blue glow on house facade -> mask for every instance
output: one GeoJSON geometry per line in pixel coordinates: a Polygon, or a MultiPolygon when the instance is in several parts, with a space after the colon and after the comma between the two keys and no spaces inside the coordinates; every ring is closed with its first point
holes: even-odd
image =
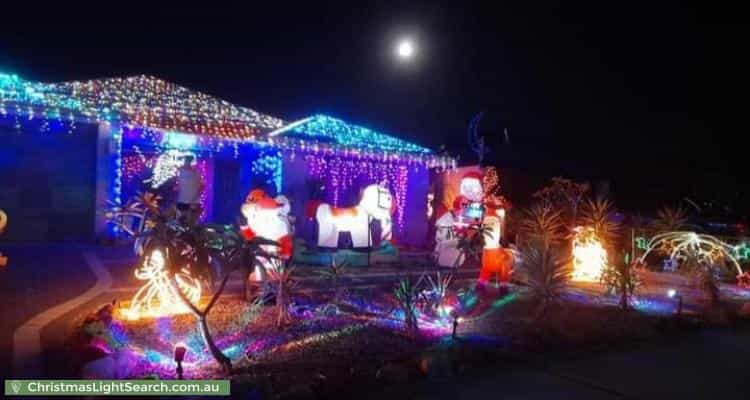
{"type": "MultiPolygon", "coordinates": [[[[167,151],[188,151],[197,155],[201,171],[215,189],[204,200],[209,203],[207,218],[231,223],[244,196],[252,186],[266,185],[272,193],[303,193],[310,165],[322,165],[311,160],[326,160],[337,176],[324,176],[328,170],[318,171],[316,176],[325,178],[328,186],[353,193],[369,179],[387,180],[393,192],[400,192],[404,208],[408,194],[415,190],[407,184],[431,169],[455,168],[455,159],[435,154],[428,148],[329,116],[317,115],[292,123],[148,76],[139,76],[64,83],[43,83],[24,80],[15,75],[0,74],[0,135],[25,135],[32,144],[37,135],[74,134],[82,129],[96,132],[96,165],[67,165],[62,168],[95,170],[96,208],[123,204],[132,195],[147,188],[145,182],[151,179],[156,160],[167,151]],[[388,168],[377,172],[380,164],[388,168]]],[[[100,233],[109,229],[97,215],[96,231],[100,233]]],[[[300,207],[305,198],[300,196],[295,207],[300,207]]],[[[55,149],[44,149],[53,157],[55,149]]],[[[421,199],[413,204],[425,203],[421,199]]]]}

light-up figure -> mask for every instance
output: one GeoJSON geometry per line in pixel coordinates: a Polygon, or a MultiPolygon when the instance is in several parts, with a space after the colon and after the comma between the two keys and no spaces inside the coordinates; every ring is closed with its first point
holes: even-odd
{"type": "Polygon", "coordinates": [[[378,220],[381,226],[381,240],[392,240],[392,221],[391,216],[395,206],[393,198],[389,190],[384,186],[376,184],[368,185],[363,191],[358,205],[348,208],[338,208],[326,203],[316,204],[310,211],[318,223],[318,247],[337,248],[340,232],[350,232],[353,248],[372,247],[370,224],[373,219],[378,220]]]}
{"type": "Polygon", "coordinates": [[[279,259],[268,259],[259,257],[260,265],[256,265],[254,272],[250,278],[256,281],[265,281],[265,270],[276,267],[280,261],[291,258],[293,245],[292,232],[289,214],[290,208],[289,200],[282,194],[273,199],[260,189],[255,189],[247,195],[245,203],[241,206],[241,211],[248,224],[241,227],[241,232],[248,241],[255,237],[259,237],[277,242],[279,246],[266,245],[262,247],[265,252],[279,257],[279,259]]]}
{"type": "Polygon", "coordinates": [[[146,181],[149,182],[152,189],[156,189],[172,178],[176,177],[180,168],[183,164],[183,160],[185,156],[192,156],[192,164],[195,165],[197,159],[193,153],[175,149],[170,149],[159,155],[154,164],[152,178],[146,181]]]}
{"type": "MultiPolygon", "coordinates": [[[[128,319],[133,320],[146,317],[159,317],[190,312],[169,280],[169,276],[166,266],[165,254],[160,249],[156,249],[144,258],[144,263],[134,272],[137,279],[147,281],[135,294],[131,300],[130,306],[122,311],[123,315],[128,319]]],[[[201,296],[201,286],[199,281],[191,277],[189,270],[184,268],[175,275],[176,285],[191,303],[197,304],[201,296]]]]}
{"type": "Polygon", "coordinates": [[[701,265],[709,268],[726,261],[736,270],[738,286],[750,286],[750,279],[747,273],[743,271],[735,255],[735,248],[731,245],[722,241],[714,236],[686,231],[675,231],[656,235],[648,242],[647,249],[641,257],[639,262],[645,262],[646,257],[655,249],[661,250],[668,254],[669,259],[679,264],[691,259],[701,265]]]}

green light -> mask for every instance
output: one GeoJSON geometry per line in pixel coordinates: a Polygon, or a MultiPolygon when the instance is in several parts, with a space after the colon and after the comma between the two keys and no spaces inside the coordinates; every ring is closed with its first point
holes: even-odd
{"type": "Polygon", "coordinates": [[[305,136],[314,138],[330,140],[340,145],[364,149],[397,151],[411,153],[431,153],[431,150],[413,143],[402,140],[395,137],[377,132],[361,126],[351,124],[339,119],[323,115],[316,115],[305,122],[295,126],[290,131],[305,136]]]}

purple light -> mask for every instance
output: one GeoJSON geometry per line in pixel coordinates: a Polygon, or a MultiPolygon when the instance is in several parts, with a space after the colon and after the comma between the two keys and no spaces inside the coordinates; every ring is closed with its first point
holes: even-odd
{"type": "Polygon", "coordinates": [[[325,182],[330,186],[327,190],[330,202],[335,206],[353,206],[357,201],[350,196],[353,192],[373,183],[383,183],[391,192],[396,201],[395,220],[400,231],[404,226],[404,216],[407,200],[406,196],[408,184],[408,166],[396,162],[380,161],[368,159],[346,158],[338,156],[307,155],[305,158],[310,175],[325,182]],[[344,195],[350,195],[347,204],[340,204],[344,195]]]}

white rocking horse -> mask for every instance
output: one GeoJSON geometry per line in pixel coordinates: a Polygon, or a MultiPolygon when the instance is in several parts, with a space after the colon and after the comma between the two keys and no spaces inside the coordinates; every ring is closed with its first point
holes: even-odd
{"type": "Polygon", "coordinates": [[[334,248],[338,247],[339,233],[344,232],[349,232],[351,236],[352,246],[356,248],[371,247],[373,242],[371,237],[370,224],[373,219],[378,220],[381,225],[381,240],[390,240],[392,236],[392,221],[391,217],[394,207],[393,197],[388,189],[384,186],[376,184],[368,185],[363,191],[358,205],[348,208],[337,208],[325,203],[318,204],[314,214],[318,224],[318,247],[334,248]]]}

